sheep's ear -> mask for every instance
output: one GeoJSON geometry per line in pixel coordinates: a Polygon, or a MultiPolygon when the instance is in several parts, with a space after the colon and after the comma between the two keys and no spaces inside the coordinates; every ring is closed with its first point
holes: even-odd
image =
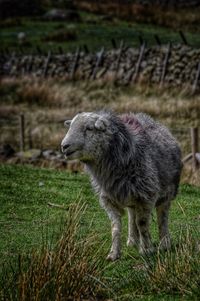
{"type": "Polygon", "coordinates": [[[106,118],[101,118],[101,117],[97,119],[95,123],[95,127],[96,129],[101,131],[105,131],[108,125],[108,120],[104,119],[106,118]]]}
{"type": "Polygon", "coordinates": [[[71,124],[71,120],[67,120],[64,122],[64,126],[68,128],[69,128],[70,124],[71,124]]]}

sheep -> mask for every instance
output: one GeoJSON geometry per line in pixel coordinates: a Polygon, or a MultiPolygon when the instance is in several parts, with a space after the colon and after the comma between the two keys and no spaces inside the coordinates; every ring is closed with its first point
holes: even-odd
{"type": "Polygon", "coordinates": [[[93,187],[99,196],[100,204],[106,211],[111,222],[112,244],[107,259],[113,261],[117,260],[121,254],[121,230],[122,226],[121,219],[126,208],[128,212],[128,235],[127,246],[136,246],[141,254],[145,254],[153,252],[154,248],[149,231],[150,222],[153,209],[156,208],[160,242],[160,247],[165,248],[169,248],[171,243],[168,227],[168,217],[171,202],[177,194],[182,166],[180,148],[175,139],[166,127],[155,121],[149,116],[143,113],[118,115],[112,112],[106,111],[98,112],[85,112],[77,114],[73,119],[65,122],[65,126],[70,128],[61,143],[61,149],[67,159],[78,159],[84,163],[87,171],[90,176],[93,187]]]}

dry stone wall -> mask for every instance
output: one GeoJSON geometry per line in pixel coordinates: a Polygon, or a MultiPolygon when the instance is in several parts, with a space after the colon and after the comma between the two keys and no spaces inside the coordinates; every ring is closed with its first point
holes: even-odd
{"type": "Polygon", "coordinates": [[[78,50],[74,53],[70,53],[53,55],[49,51],[48,55],[19,55],[13,54],[9,56],[1,56],[0,71],[2,76],[20,76],[31,75],[37,77],[61,77],[67,80],[91,80],[100,79],[108,81],[114,81],[120,84],[151,83],[162,85],[163,84],[174,86],[189,86],[198,91],[200,84],[200,49],[193,48],[186,45],[166,45],[151,47],[146,47],[144,43],[140,48],[129,48],[121,44],[120,48],[105,51],[103,47],[98,53],[88,53],[78,50]]]}

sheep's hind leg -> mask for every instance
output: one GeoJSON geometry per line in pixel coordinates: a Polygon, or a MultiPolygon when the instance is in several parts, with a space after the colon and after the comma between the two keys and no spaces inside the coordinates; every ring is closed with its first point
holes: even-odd
{"type": "Polygon", "coordinates": [[[153,244],[152,243],[149,229],[150,225],[151,215],[152,209],[151,207],[140,204],[137,204],[136,209],[136,222],[139,232],[140,239],[139,246],[139,252],[142,254],[152,253],[154,250],[153,244]]]}
{"type": "Polygon", "coordinates": [[[139,243],[139,234],[136,222],[136,216],[135,209],[131,207],[129,207],[127,208],[128,212],[128,233],[127,246],[137,246],[139,243]]]}
{"type": "Polygon", "coordinates": [[[158,225],[160,242],[160,248],[165,249],[169,249],[171,246],[171,241],[168,226],[168,220],[170,205],[170,201],[166,201],[164,202],[163,202],[158,206],[156,208],[158,225]]]}
{"type": "Polygon", "coordinates": [[[101,204],[106,211],[110,220],[111,220],[111,226],[112,240],[112,244],[111,249],[106,259],[112,261],[114,261],[120,258],[121,252],[121,219],[122,211],[111,204],[107,198],[103,197],[103,199],[101,196],[101,201],[100,199],[101,204]]]}

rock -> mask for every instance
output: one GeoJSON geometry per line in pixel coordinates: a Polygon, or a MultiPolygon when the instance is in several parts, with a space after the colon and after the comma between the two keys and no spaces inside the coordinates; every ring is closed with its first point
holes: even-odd
{"type": "Polygon", "coordinates": [[[55,152],[53,150],[49,149],[47,150],[42,151],[42,156],[46,159],[51,159],[52,156],[55,156],[55,152]]]}
{"type": "Polygon", "coordinates": [[[28,159],[26,160],[32,159],[30,160],[35,160],[40,158],[42,153],[41,150],[37,149],[30,149],[30,150],[22,152],[16,153],[16,156],[21,158],[24,159],[28,159]]]}
{"type": "Polygon", "coordinates": [[[15,153],[15,151],[10,144],[5,144],[0,151],[0,155],[4,158],[6,159],[12,157],[15,153]]]}
{"type": "Polygon", "coordinates": [[[53,21],[80,21],[80,17],[79,13],[75,10],[56,9],[55,9],[55,8],[50,10],[42,17],[46,20],[53,21]]]}
{"type": "Polygon", "coordinates": [[[27,37],[25,32],[19,32],[17,36],[19,44],[22,45],[26,42],[26,39],[27,37]]]}

